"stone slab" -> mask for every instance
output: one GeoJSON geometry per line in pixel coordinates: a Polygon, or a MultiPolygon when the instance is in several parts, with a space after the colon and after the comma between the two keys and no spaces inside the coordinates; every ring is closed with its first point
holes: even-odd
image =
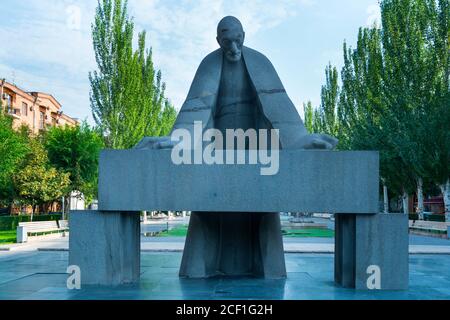
{"type": "Polygon", "coordinates": [[[16,242],[19,243],[26,243],[28,240],[28,234],[26,228],[27,227],[22,226],[18,226],[17,229],[16,242]]]}
{"type": "Polygon", "coordinates": [[[380,275],[381,290],[406,290],[408,286],[409,273],[408,236],[408,216],[401,214],[355,215],[341,214],[336,216],[335,259],[335,279],[336,283],[345,287],[355,288],[359,290],[368,290],[367,281],[372,273],[368,274],[368,267],[373,266],[379,267],[380,275]]]}
{"type": "Polygon", "coordinates": [[[81,285],[101,285],[112,286],[129,283],[133,283],[139,281],[140,269],[140,226],[139,215],[133,212],[110,212],[106,213],[99,211],[71,211],[70,216],[69,261],[69,265],[75,265],[80,267],[81,273],[81,285]]]}
{"type": "Polygon", "coordinates": [[[261,176],[261,165],[175,165],[171,160],[171,150],[104,150],[100,156],[99,189],[99,211],[188,211],[209,212],[213,211],[234,212],[314,212],[365,214],[378,214],[379,186],[379,152],[347,152],[292,150],[281,150],[279,157],[280,161],[278,174],[271,176],[261,176]]]}

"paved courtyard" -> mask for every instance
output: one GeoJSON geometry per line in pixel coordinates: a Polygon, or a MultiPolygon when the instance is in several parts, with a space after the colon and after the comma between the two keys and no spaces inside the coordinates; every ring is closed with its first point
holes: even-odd
{"type": "MultiPolygon", "coordinates": [[[[162,224],[142,225],[141,250],[141,280],[139,284],[122,286],[112,288],[84,287],[80,290],[71,291],[66,288],[68,256],[68,238],[41,240],[27,244],[0,246],[0,299],[17,299],[58,300],[73,299],[77,300],[96,299],[114,300],[119,299],[182,300],[241,299],[290,299],[294,300],[325,299],[442,299],[450,300],[450,240],[413,235],[409,236],[410,248],[410,287],[408,291],[357,291],[336,287],[333,282],[334,274],[334,238],[284,238],[288,276],[286,280],[269,280],[250,278],[237,278],[198,280],[179,279],[178,274],[185,237],[144,237],[145,233],[164,230],[167,224],[162,224]]],[[[186,220],[175,223],[186,223],[186,220]]]]}
{"type": "Polygon", "coordinates": [[[84,287],[80,290],[71,291],[66,288],[66,271],[68,256],[67,251],[28,251],[0,255],[0,299],[9,299],[66,300],[105,299],[109,300],[124,299],[176,300],[183,299],[201,300],[222,299],[345,299],[450,299],[450,255],[410,255],[410,287],[408,291],[357,291],[335,287],[333,281],[333,254],[286,254],[288,276],[287,280],[267,280],[250,278],[195,280],[178,279],[178,270],[181,259],[181,252],[143,252],[141,256],[141,282],[137,285],[126,285],[112,288],[84,287]]]}

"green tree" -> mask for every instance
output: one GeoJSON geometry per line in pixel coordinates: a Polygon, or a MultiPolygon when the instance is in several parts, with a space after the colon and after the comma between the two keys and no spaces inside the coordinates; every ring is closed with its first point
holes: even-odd
{"type": "Polygon", "coordinates": [[[396,135],[391,135],[392,140],[397,149],[399,155],[410,170],[416,186],[419,201],[418,212],[423,213],[423,182],[430,181],[442,186],[449,180],[449,142],[448,128],[450,108],[448,108],[449,84],[449,38],[450,34],[449,23],[449,3],[445,0],[415,0],[411,1],[401,0],[383,0],[381,4],[383,31],[383,51],[385,67],[383,79],[386,103],[389,107],[383,119],[396,135]]]}
{"type": "Polygon", "coordinates": [[[406,213],[409,193],[417,192],[419,200],[418,211],[422,212],[423,186],[433,183],[440,186],[445,199],[447,216],[450,204],[449,160],[450,140],[448,126],[450,122],[449,73],[449,30],[449,2],[445,0],[380,0],[382,19],[381,27],[360,28],[356,48],[348,48],[344,42],[344,66],[341,73],[342,82],[340,89],[337,85],[337,72],[329,65],[326,70],[327,78],[326,84],[322,88],[322,103],[319,111],[320,123],[324,132],[337,135],[340,140],[339,148],[351,150],[380,150],[380,172],[382,184],[390,189],[392,195],[402,195],[406,213]],[[340,92],[336,107],[336,92],[340,92]]]}
{"type": "Polygon", "coordinates": [[[309,134],[315,133],[314,128],[314,110],[311,101],[307,101],[309,102],[303,104],[304,112],[304,118],[305,126],[309,134]]]}
{"type": "Polygon", "coordinates": [[[70,182],[70,173],[65,173],[54,168],[49,165],[47,153],[39,138],[31,138],[29,144],[29,151],[14,176],[14,184],[21,203],[32,206],[34,215],[37,206],[41,206],[46,210],[46,205],[55,201],[59,201],[62,196],[67,193],[70,182]]]}
{"type": "Polygon", "coordinates": [[[322,129],[324,133],[337,137],[339,136],[339,124],[338,120],[337,113],[339,94],[338,77],[338,73],[337,69],[329,64],[326,68],[325,72],[326,76],[326,84],[322,86],[321,93],[321,102],[320,111],[323,127],[322,129]]]}
{"type": "Polygon", "coordinates": [[[17,172],[19,164],[25,156],[28,150],[27,143],[27,139],[22,135],[13,130],[12,125],[12,118],[5,116],[0,104],[0,182],[0,205],[11,207],[14,198],[13,175],[17,172]]]}
{"type": "MultiPolygon", "coordinates": [[[[44,143],[51,165],[59,170],[70,174],[69,192],[76,191],[82,193],[88,201],[92,201],[97,195],[98,167],[98,160],[100,151],[104,146],[100,135],[97,130],[93,129],[85,122],[79,126],[71,127],[53,127],[44,135],[44,143]]],[[[70,194],[65,194],[66,198],[70,194]]]]}
{"type": "Polygon", "coordinates": [[[161,72],[156,70],[153,64],[151,50],[146,50],[145,31],[138,35],[138,49],[133,51],[133,41],[134,23],[127,15],[127,1],[117,0],[100,0],[96,12],[95,20],[92,26],[93,43],[98,70],[89,74],[91,85],[90,99],[93,116],[102,133],[106,146],[110,148],[119,149],[133,148],[144,136],[162,136],[167,135],[176,118],[176,113],[173,107],[164,96],[165,86],[161,79],[161,72]]]}

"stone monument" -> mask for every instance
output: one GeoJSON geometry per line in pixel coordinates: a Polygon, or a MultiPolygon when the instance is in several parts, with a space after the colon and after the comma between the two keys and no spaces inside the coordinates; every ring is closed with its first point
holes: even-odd
{"type": "MultiPolygon", "coordinates": [[[[220,20],[217,30],[217,41],[220,47],[205,58],[198,69],[187,98],[174,125],[174,130],[182,128],[192,131],[192,126],[196,120],[204,124],[202,129],[213,128],[220,130],[225,137],[227,129],[260,130],[278,129],[281,149],[332,149],[337,143],[336,139],[325,135],[308,135],[300,117],[295,107],[289,98],[273,66],[263,54],[244,46],[245,32],[239,20],[231,15],[220,20]]],[[[192,212],[180,273],[181,277],[200,278],[222,275],[242,276],[246,275],[261,276],[268,278],[282,278],[286,276],[280,220],[279,213],[239,212],[192,212]]],[[[137,148],[158,147],[153,145],[148,145],[145,138],[137,148]]],[[[221,183],[229,183],[226,179],[221,183]]],[[[166,137],[165,142],[171,141],[166,137]]]]}
{"type": "Polygon", "coordinates": [[[279,212],[327,212],[336,214],[335,280],[337,284],[354,288],[371,288],[368,284],[368,272],[382,270],[381,289],[406,289],[408,281],[408,242],[407,216],[378,214],[379,160],[377,152],[333,152],[338,140],[327,135],[307,133],[302,121],[270,61],[263,54],[244,46],[245,33],[239,20],[233,17],[225,17],[218,25],[217,38],[220,48],[207,56],[199,66],[186,100],[181,109],[170,137],[146,137],[132,150],[104,150],[100,158],[99,189],[99,212],[71,213],[70,264],[79,265],[82,270],[100,269],[100,273],[81,276],[86,284],[117,284],[136,281],[139,277],[139,223],[138,211],[192,211],[180,272],[180,277],[201,278],[217,276],[252,276],[270,278],[285,278],[286,274],[279,212]],[[173,153],[182,142],[173,138],[179,130],[189,133],[190,139],[187,149],[195,155],[205,147],[205,134],[213,129],[215,152],[241,151],[244,160],[264,150],[279,154],[279,168],[272,176],[261,175],[259,165],[223,165],[174,163],[173,153]],[[266,133],[267,142],[262,135],[257,135],[255,144],[245,133],[252,130],[266,133]],[[228,135],[228,131],[238,129],[244,134],[243,143],[233,143],[240,137],[228,135]],[[95,232],[86,233],[91,223],[95,223],[95,232]]]}

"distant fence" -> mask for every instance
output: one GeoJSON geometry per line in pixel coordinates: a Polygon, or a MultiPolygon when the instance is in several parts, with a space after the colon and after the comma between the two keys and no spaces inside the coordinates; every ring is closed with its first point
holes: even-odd
{"type": "MultiPolygon", "coordinates": [[[[31,220],[31,216],[27,215],[23,215],[19,216],[0,216],[0,231],[4,231],[15,230],[20,222],[30,222],[31,220]]],[[[34,215],[33,217],[33,221],[46,221],[61,220],[62,216],[62,214],[58,213],[60,214],[38,215],[34,215]]]]}

